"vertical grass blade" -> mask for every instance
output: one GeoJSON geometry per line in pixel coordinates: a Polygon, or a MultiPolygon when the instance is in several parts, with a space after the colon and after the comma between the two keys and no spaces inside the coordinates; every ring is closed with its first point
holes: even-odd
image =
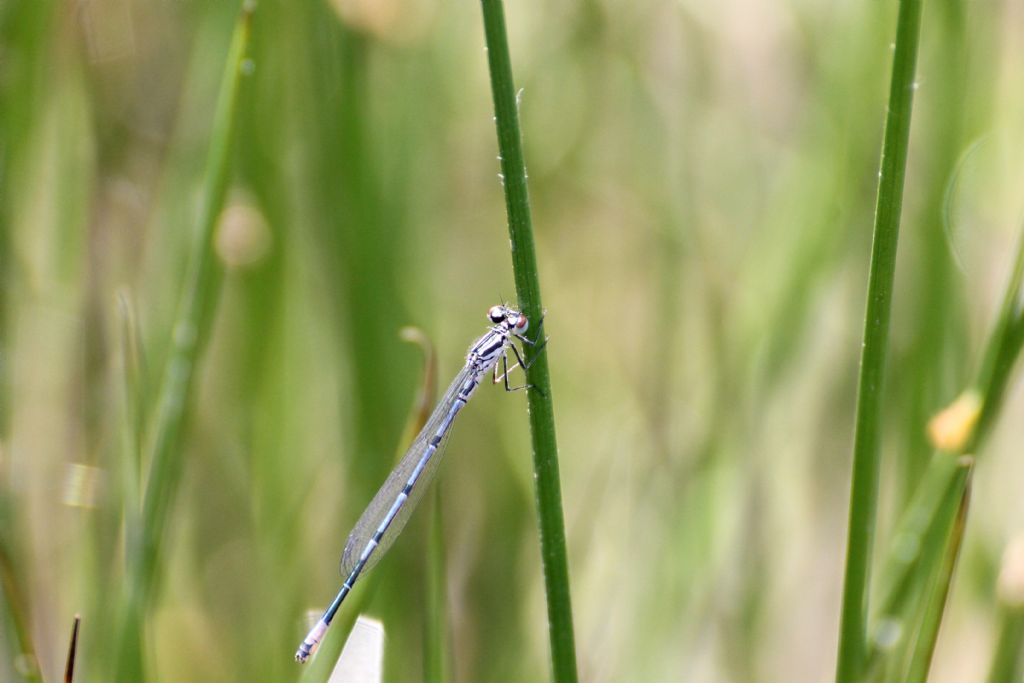
{"type": "MultiPolygon", "coordinates": [[[[560,683],[576,683],[577,672],[568,567],[551,388],[546,354],[542,353],[535,357],[527,375],[527,381],[535,387],[528,395],[541,549],[547,602],[550,647],[554,680],[560,683]]],[[[490,76],[512,254],[514,275],[519,305],[530,320],[539,321],[543,312],[535,250],[516,93],[513,78],[502,0],[481,0],[490,76]]]]}
{"type": "Polygon", "coordinates": [[[142,627],[159,574],[158,560],[169,510],[180,480],[183,464],[179,447],[197,364],[209,335],[214,308],[219,295],[221,272],[213,250],[214,229],[223,206],[230,177],[231,148],[235,130],[236,107],[250,31],[251,8],[247,4],[242,10],[229,51],[214,116],[199,217],[199,230],[192,248],[183,296],[173,328],[170,352],[165,366],[148,450],[149,470],[143,497],[141,517],[128,542],[128,589],[121,617],[116,680],[144,680],[142,627]]]}
{"type": "Polygon", "coordinates": [[[852,683],[861,679],[865,661],[870,568],[875,529],[878,489],[883,383],[888,342],[896,256],[911,119],[922,2],[918,0],[900,0],[887,115],[883,140],[877,196],[856,412],[848,535],[836,679],[837,683],[852,683]]]}

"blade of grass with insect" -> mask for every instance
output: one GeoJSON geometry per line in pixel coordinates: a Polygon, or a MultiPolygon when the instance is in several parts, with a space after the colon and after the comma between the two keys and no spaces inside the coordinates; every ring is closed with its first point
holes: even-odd
{"type": "Polygon", "coordinates": [[[877,510],[884,375],[888,343],[897,249],[911,121],[922,4],[920,0],[900,0],[888,106],[881,157],[857,398],[847,546],[836,674],[836,683],[855,683],[861,679],[865,663],[870,574],[877,510]]]}
{"type": "MultiPolygon", "coordinates": [[[[554,680],[560,683],[574,683],[578,679],[567,554],[551,387],[546,353],[541,352],[528,359],[532,364],[526,373],[528,382],[536,389],[528,392],[528,397],[541,551],[546,591],[551,662],[554,680]]],[[[542,320],[543,313],[518,110],[518,96],[515,90],[502,0],[481,0],[489,69],[512,255],[514,276],[519,305],[529,320],[542,320]]]]}
{"type": "Polygon", "coordinates": [[[127,549],[127,586],[120,618],[116,660],[116,680],[145,680],[142,629],[159,575],[159,559],[168,513],[180,480],[183,464],[180,446],[197,365],[209,336],[221,278],[220,268],[213,251],[213,233],[223,205],[230,177],[232,144],[234,136],[236,105],[243,75],[252,8],[247,5],[242,8],[229,51],[214,116],[199,218],[199,229],[192,248],[183,297],[173,328],[171,350],[165,366],[149,448],[149,468],[138,526],[130,533],[127,549]]]}

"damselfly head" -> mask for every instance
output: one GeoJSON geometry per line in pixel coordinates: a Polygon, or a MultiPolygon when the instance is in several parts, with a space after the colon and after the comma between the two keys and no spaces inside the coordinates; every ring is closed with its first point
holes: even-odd
{"type": "Polygon", "coordinates": [[[526,331],[528,327],[528,321],[526,316],[521,313],[503,305],[497,305],[490,308],[488,312],[488,317],[493,324],[498,324],[505,323],[509,330],[513,330],[517,333],[522,333],[526,331]]]}

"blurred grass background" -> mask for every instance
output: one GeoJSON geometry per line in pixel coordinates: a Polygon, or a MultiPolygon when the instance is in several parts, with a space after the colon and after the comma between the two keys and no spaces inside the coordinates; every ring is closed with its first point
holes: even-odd
{"type": "MultiPolygon", "coordinates": [[[[896,4],[647,2],[521,3],[507,7],[546,304],[581,679],[589,681],[825,681],[834,670],[847,505],[851,432],[874,194],[896,4]]],[[[225,270],[209,345],[198,368],[182,449],[184,473],[169,512],[158,591],[147,625],[146,666],[153,680],[291,680],[300,674],[290,655],[306,630],[306,610],[323,607],[338,586],[337,560],[350,527],[389,470],[419,379],[420,354],[397,336],[404,324],[422,327],[438,349],[442,383],[456,370],[488,307],[513,293],[479,7],[421,0],[262,3],[253,17],[249,73],[241,93],[229,206],[214,243],[225,270]]],[[[5,579],[0,680],[25,680],[19,642],[30,636],[47,682],[60,675],[72,614],[82,613],[79,680],[104,680],[114,656],[114,611],[124,585],[124,523],[134,476],[124,434],[139,410],[149,420],[194,239],[215,101],[238,8],[235,3],[7,0],[0,7],[0,512],[5,579]],[[138,330],[138,400],[125,401],[125,327],[138,330]]],[[[925,6],[893,323],[883,456],[880,549],[931,456],[923,425],[965,387],[1000,304],[1024,214],[1024,16],[1018,4],[933,1],[925,6]]],[[[524,397],[483,390],[459,421],[442,473],[452,672],[460,681],[543,681],[549,668],[524,397]]],[[[1024,527],[1022,393],[1012,381],[1007,404],[975,472],[964,550],[936,654],[933,681],[980,680],[988,669],[1002,619],[995,588],[1002,549],[1024,527]]],[[[385,562],[365,608],[386,624],[388,680],[421,678],[429,514],[419,513],[385,562]]]]}

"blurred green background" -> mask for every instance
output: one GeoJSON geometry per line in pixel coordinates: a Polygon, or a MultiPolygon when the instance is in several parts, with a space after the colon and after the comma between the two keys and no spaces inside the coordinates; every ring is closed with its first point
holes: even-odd
{"type": "MultiPolygon", "coordinates": [[[[853,411],[876,180],[896,3],[588,1],[511,3],[506,9],[521,105],[552,371],[581,680],[592,681],[818,681],[834,672],[845,537],[853,411]]],[[[145,664],[152,680],[296,680],[301,670],[291,656],[308,627],[307,610],[323,609],[340,583],[336,566],[348,531],[391,467],[421,376],[421,354],[397,335],[404,325],[420,326],[436,344],[444,387],[494,304],[514,297],[479,5],[428,0],[262,1],[256,12],[240,106],[229,205],[214,242],[225,271],[210,344],[203,355],[181,444],[184,467],[163,541],[158,595],[148,618],[145,664]]],[[[0,19],[0,485],[5,582],[0,681],[22,681],[16,623],[23,609],[46,681],[59,679],[73,613],[83,614],[79,681],[105,680],[115,648],[114,613],[124,585],[124,505],[132,477],[124,434],[136,408],[125,397],[124,328],[138,327],[143,396],[157,391],[193,240],[215,102],[238,5],[187,0],[3,0],[0,19]]],[[[999,303],[1024,214],[1024,13],[1021,3],[936,0],[925,5],[889,368],[879,549],[930,456],[923,425],[964,388],[999,303]]],[[[484,388],[460,418],[440,478],[453,675],[458,681],[536,681],[548,677],[546,622],[524,397],[484,388]]],[[[996,576],[1004,545],[1024,527],[1022,393],[1017,386],[976,473],[965,548],[936,656],[934,681],[980,680],[987,669],[996,629],[996,576]]],[[[422,510],[380,568],[361,605],[387,629],[387,681],[422,678],[428,511],[422,510]]]]}

